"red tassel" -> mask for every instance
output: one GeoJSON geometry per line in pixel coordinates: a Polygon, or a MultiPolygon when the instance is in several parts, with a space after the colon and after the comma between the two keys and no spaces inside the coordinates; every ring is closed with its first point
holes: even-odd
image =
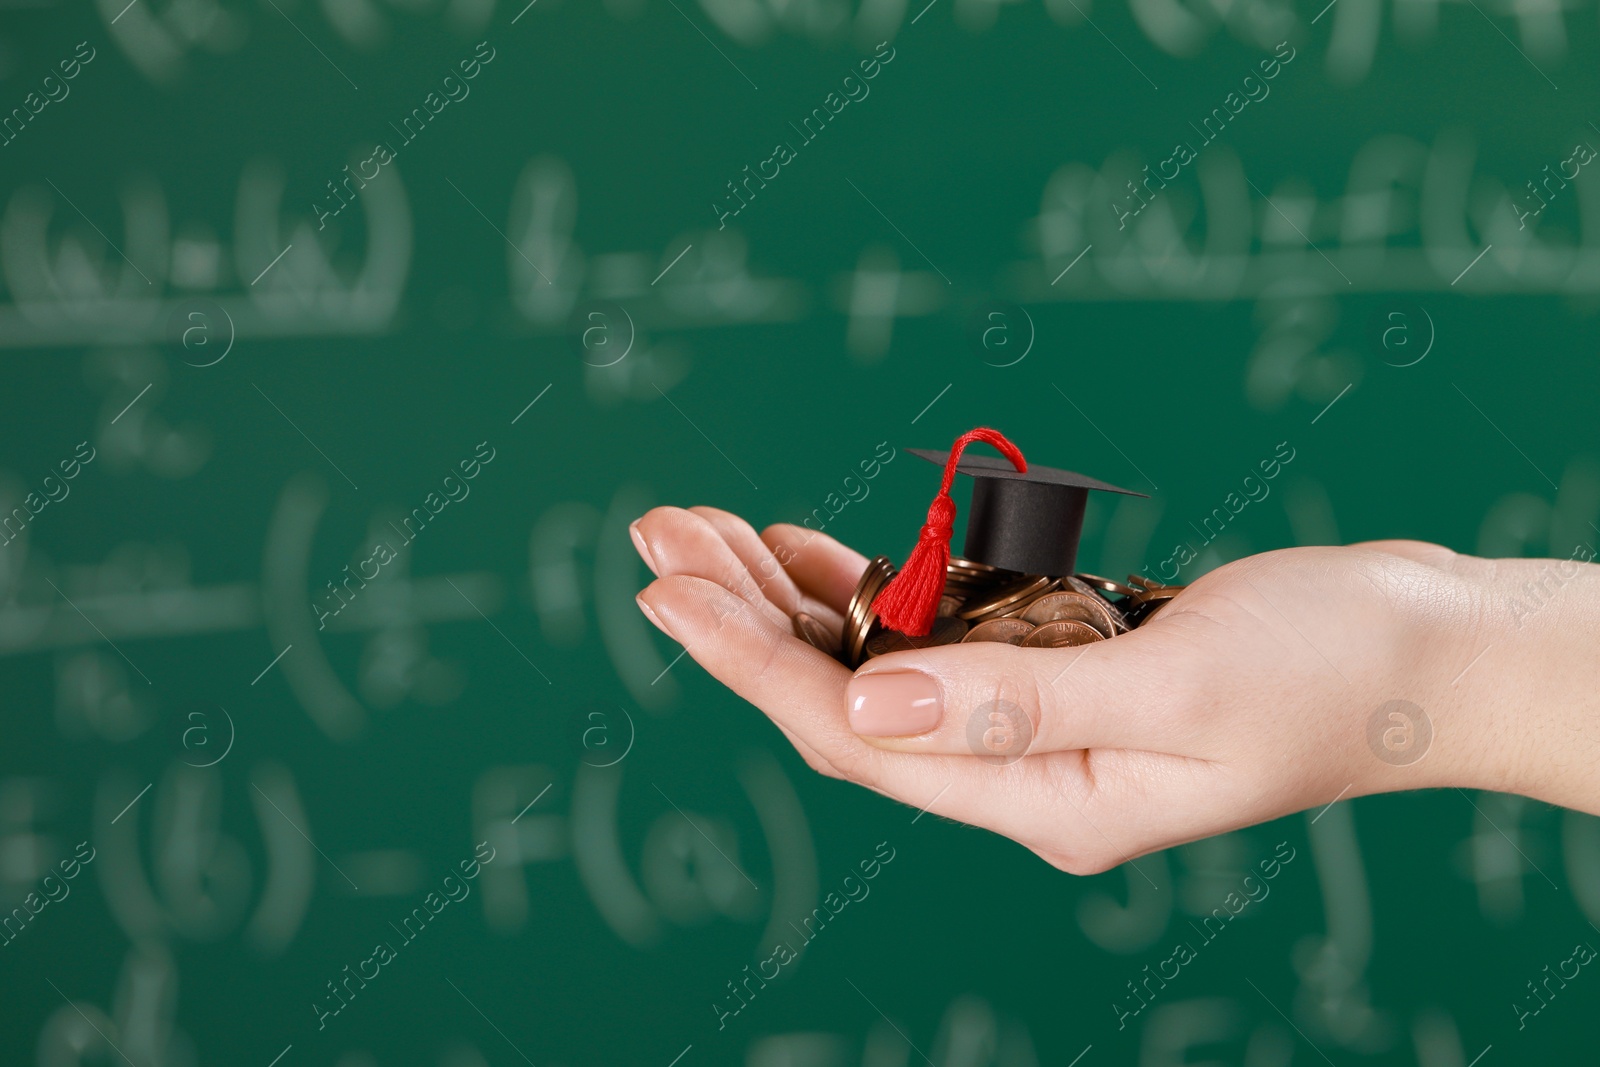
{"type": "Polygon", "coordinates": [[[964,434],[955,441],[948,458],[939,492],[931,504],[917,544],[896,576],[875,598],[871,607],[885,627],[912,636],[924,636],[931,630],[945,584],[956,507],[949,494],[961,454],[967,445],[975,441],[985,442],[1000,451],[1020,473],[1027,471],[1027,464],[1019,449],[996,430],[980,427],[964,434]]]}

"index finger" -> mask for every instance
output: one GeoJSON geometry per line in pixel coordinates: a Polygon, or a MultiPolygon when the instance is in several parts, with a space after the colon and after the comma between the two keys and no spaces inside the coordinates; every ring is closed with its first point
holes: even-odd
{"type": "Polygon", "coordinates": [[[809,596],[843,614],[867,564],[865,557],[823,533],[795,525],[777,524],[762,531],[761,537],[798,587],[809,596]]]}

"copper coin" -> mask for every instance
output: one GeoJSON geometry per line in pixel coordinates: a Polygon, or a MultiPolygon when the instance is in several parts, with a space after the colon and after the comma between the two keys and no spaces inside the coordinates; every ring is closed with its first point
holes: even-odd
{"type": "Polygon", "coordinates": [[[1123,596],[1133,596],[1138,590],[1109,579],[1086,573],[1081,573],[1073,577],[1095,589],[1123,596]]]}
{"type": "Polygon", "coordinates": [[[793,616],[792,624],[795,635],[819,650],[831,656],[837,656],[839,652],[839,640],[826,626],[805,612],[798,612],[793,616]]]}
{"type": "Polygon", "coordinates": [[[860,663],[863,647],[876,620],[876,616],[871,610],[872,602],[896,573],[892,563],[887,557],[877,556],[869,562],[848,604],[845,615],[842,645],[847,665],[856,666],[860,663]]]}
{"type": "MultiPolygon", "coordinates": [[[[1128,632],[1131,628],[1116,602],[1111,601],[1081,576],[1073,575],[1059,579],[1063,589],[1071,589],[1092,596],[1107,607],[1114,624],[1114,633],[1128,632]]],[[[1113,582],[1102,579],[1096,579],[1116,588],[1127,589],[1113,582]]],[[[1128,589],[1127,593],[1131,594],[1134,590],[1128,589]]]]}
{"type": "Polygon", "coordinates": [[[1058,580],[1058,584],[1065,590],[1070,590],[1090,595],[1098,595],[1093,587],[1081,578],[1075,575],[1069,575],[1058,580]]]}
{"type": "Polygon", "coordinates": [[[862,602],[858,607],[848,632],[849,643],[846,649],[849,660],[852,664],[860,662],[866,641],[878,627],[878,618],[870,606],[892,577],[892,573],[875,575],[863,591],[862,602]]]}
{"type": "Polygon", "coordinates": [[[1079,646],[1097,642],[1105,639],[1101,633],[1087,623],[1075,620],[1058,620],[1039,625],[1022,643],[1023,647],[1050,648],[1079,646]]]}
{"type": "Polygon", "coordinates": [[[936,614],[941,617],[954,616],[961,608],[963,601],[961,597],[952,595],[947,592],[941,599],[936,614]]]}
{"type": "Polygon", "coordinates": [[[1128,610],[1135,626],[1144,625],[1178,596],[1182,588],[1153,591],[1149,594],[1128,602],[1128,610]]]}
{"type": "Polygon", "coordinates": [[[885,630],[874,635],[866,641],[865,651],[869,657],[881,655],[892,652],[940,646],[959,642],[968,631],[965,623],[956,618],[942,617],[935,619],[929,633],[922,636],[912,636],[891,630],[885,630]]]}
{"type": "Polygon", "coordinates": [[[946,590],[956,592],[968,600],[1014,583],[1023,576],[1014,572],[1003,570],[957,557],[950,560],[946,569],[946,590]]]}
{"type": "Polygon", "coordinates": [[[983,621],[1021,612],[1035,598],[1055,588],[1055,579],[1041,576],[1025,576],[1022,580],[1002,588],[990,596],[968,603],[958,615],[962,619],[983,621]]]}
{"type": "Polygon", "coordinates": [[[846,620],[855,618],[864,601],[870,602],[871,596],[864,596],[872,585],[877,582],[884,569],[892,569],[892,564],[887,557],[879,556],[869,561],[862,574],[848,604],[845,614],[846,620]]]}
{"type": "Polygon", "coordinates": [[[1128,622],[1132,627],[1136,628],[1144,625],[1159,612],[1175,599],[1183,587],[1152,593],[1142,597],[1136,601],[1132,600],[1125,602],[1128,622]]]}
{"type": "Polygon", "coordinates": [[[866,647],[869,640],[885,632],[884,628],[874,617],[859,635],[855,645],[855,652],[849,659],[846,665],[853,668],[858,666],[871,656],[866,647]]]}
{"type": "Polygon", "coordinates": [[[1090,625],[1108,639],[1118,631],[1111,609],[1097,595],[1074,592],[1052,593],[1034,600],[1023,613],[1021,617],[1028,622],[1037,625],[1068,619],[1080,621],[1090,625]]]}
{"type": "Polygon", "coordinates": [[[999,579],[991,575],[975,575],[971,573],[949,569],[946,576],[946,588],[952,590],[973,591],[995,587],[999,579]]]}
{"type": "Polygon", "coordinates": [[[1158,586],[1142,590],[1126,601],[1130,606],[1134,606],[1154,601],[1166,601],[1174,598],[1184,591],[1188,586],[1158,586]]]}
{"type": "Polygon", "coordinates": [[[1034,625],[1019,618],[1001,618],[978,623],[972,627],[962,639],[962,643],[981,642],[1000,642],[1016,645],[1022,644],[1025,638],[1033,632],[1034,625]]]}
{"type": "Polygon", "coordinates": [[[990,583],[980,582],[972,582],[952,576],[947,578],[943,592],[958,596],[964,599],[991,588],[990,583]]]}

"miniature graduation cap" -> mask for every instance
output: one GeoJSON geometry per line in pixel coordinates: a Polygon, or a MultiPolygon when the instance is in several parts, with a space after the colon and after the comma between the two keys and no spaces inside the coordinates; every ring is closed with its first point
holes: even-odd
{"type": "Polygon", "coordinates": [[[1144,496],[1067,470],[1029,465],[1015,445],[994,429],[976,428],[957,439],[949,453],[911,448],[910,453],[945,467],[940,489],[931,505],[918,542],[904,566],[871,605],[885,627],[917,637],[930,631],[945,583],[956,507],[949,494],[956,472],[974,477],[964,552],[966,558],[998,568],[1033,575],[1060,577],[1073,573],[1089,489],[1144,496]],[[981,440],[999,450],[1005,458],[962,454],[967,445],[981,440]]]}

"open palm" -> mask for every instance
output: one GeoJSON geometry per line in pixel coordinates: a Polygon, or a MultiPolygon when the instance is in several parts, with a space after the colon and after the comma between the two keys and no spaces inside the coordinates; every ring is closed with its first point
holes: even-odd
{"type": "Polygon", "coordinates": [[[1037,649],[985,642],[894,652],[852,671],[793,634],[791,616],[805,611],[835,631],[867,560],[832,539],[804,528],[778,525],[758,534],[740,518],[712,508],[656,508],[633,525],[633,540],[658,579],[638,596],[644,612],[716,678],[767,714],[818,772],[858,783],[909,805],[1005,834],[1068,872],[1093,873],[1147,852],[1350,796],[1401,788],[1471,784],[1476,751],[1493,727],[1450,683],[1487,642],[1480,636],[1500,609],[1477,572],[1493,564],[1425,543],[1404,541],[1282,550],[1245,558],[1203,576],[1146,625],[1108,641],[1073,648],[1037,649]]]}

